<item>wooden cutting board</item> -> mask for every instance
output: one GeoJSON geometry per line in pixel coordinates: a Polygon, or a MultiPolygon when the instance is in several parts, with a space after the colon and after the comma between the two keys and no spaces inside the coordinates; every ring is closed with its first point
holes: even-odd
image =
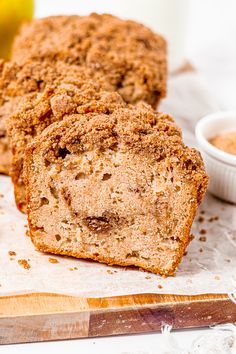
{"type": "Polygon", "coordinates": [[[174,329],[201,327],[219,324],[236,322],[236,304],[230,300],[227,294],[209,294],[193,296],[148,294],[121,296],[101,298],[86,298],[46,293],[31,293],[18,295],[0,297],[0,344],[20,343],[78,338],[95,337],[123,334],[143,333],[160,331],[163,325],[168,324],[174,329]]]}

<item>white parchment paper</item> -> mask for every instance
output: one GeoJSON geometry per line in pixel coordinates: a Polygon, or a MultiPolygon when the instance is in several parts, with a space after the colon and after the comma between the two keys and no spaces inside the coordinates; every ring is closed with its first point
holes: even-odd
{"type": "MultiPolygon", "coordinates": [[[[34,291],[53,292],[90,297],[95,297],[143,293],[184,294],[219,293],[234,293],[236,288],[236,206],[222,202],[211,195],[207,195],[199,211],[193,226],[192,231],[195,237],[188,248],[187,254],[184,258],[177,272],[175,277],[163,278],[157,275],[137,270],[118,267],[111,267],[94,262],[45,254],[36,251],[30,240],[26,235],[27,218],[16,210],[14,203],[12,184],[9,177],[0,176],[0,294],[16,293],[34,291]],[[18,260],[27,260],[30,268],[26,269],[19,264],[18,260]],[[49,262],[50,257],[57,259],[58,263],[49,262]],[[8,251],[14,251],[16,255],[10,255],[8,251]]],[[[179,74],[169,80],[169,96],[162,104],[160,109],[174,115],[178,123],[183,128],[186,144],[195,145],[194,134],[194,127],[197,120],[207,113],[215,111],[220,108],[207,91],[204,81],[197,73],[192,73],[179,74]]]]}

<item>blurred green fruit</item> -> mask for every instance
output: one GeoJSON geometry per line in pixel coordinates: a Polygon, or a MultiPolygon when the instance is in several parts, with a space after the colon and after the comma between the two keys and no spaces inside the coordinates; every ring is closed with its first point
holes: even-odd
{"type": "Polygon", "coordinates": [[[19,28],[22,22],[32,19],[33,15],[34,5],[34,0],[0,0],[0,57],[7,59],[9,59],[11,51],[11,47],[13,39],[19,28]]]}

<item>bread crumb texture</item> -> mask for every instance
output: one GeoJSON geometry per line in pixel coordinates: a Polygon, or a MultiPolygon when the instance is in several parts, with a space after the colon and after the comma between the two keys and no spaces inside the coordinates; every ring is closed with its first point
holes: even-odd
{"type": "Polygon", "coordinates": [[[59,263],[59,261],[55,258],[49,257],[48,259],[50,263],[55,264],[59,263]]]}

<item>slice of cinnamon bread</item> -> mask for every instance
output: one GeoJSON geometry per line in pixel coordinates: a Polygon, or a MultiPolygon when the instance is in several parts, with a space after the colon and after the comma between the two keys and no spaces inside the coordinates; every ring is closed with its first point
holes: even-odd
{"type": "Polygon", "coordinates": [[[104,88],[107,90],[113,90],[113,87],[99,75],[94,73],[91,69],[82,67],[83,66],[70,65],[60,61],[54,62],[45,60],[43,61],[26,61],[23,65],[19,65],[13,62],[0,62],[0,173],[4,173],[9,174],[11,162],[11,154],[6,129],[6,121],[10,115],[17,111],[18,108],[28,100],[28,96],[32,99],[32,93],[41,92],[47,84],[52,84],[57,85],[66,79],[70,82],[79,83],[77,82],[93,79],[94,82],[98,82],[104,88]]]}
{"type": "Polygon", "coordinates": [[[113,110],[99,113],[75,114],[64,117],[63,121],[52,124],[27,147],[24,171],[27,192],[28,218],[31,238],[36,248],[41,251],[83,258],[88,258],[109,264],[115,264],[125,266],[133,265],[165,276],[173,274],[180,261],[191,238],[190,230],[196,210],[206,190],[207,179],[202,160],[197,150],[186,147],[183,143],[181,133],[170,116],[154,112],[149,105],[140,104],[136,106],[117,107],[113,110]]]}
{"type": "Polygon", "coordinates": [[[30,59],[42,61],[46,59],[53,62],[59,60],[80,66],[84,65],[104,77],[123,98],[127,103],[136,103],[140,101],[144,101],[156,107],[162,97],[166,95],[167,66],[166,59],[166,43],[164,39],[143,25],[133,21],[123,20],[111,15],[106,14],[100,15],[94,13],[88,16],[60,16],[37,19],[24,25],[15,40],[12,53],[13,59],[21,64],[30,59]]]}
{"type": "Polygon", "coordinates": [[[98,81],[92,81],[88,79],[85,70],[83,76],[69,76],[64,78],[64,83],[56,87],[52,86],[48,86],[41,94],[28,96],[28,100],[26,100],[19,110],[9,118],[7,123],[8,127],[8,132],[11,143],[13,156],[12,160],[11,175],[14,186],[16,205],[22,212],[26,212],[25,190],[22,172],[23,172],[23,163],[25,148],[31,141],[47,127],[54,122],[62,120],[66,114],[77,113],[99,112],[110,113],[117,105],[126,106],[120,95],[114,92],[103,91],[103,85],[98,81]]]}

